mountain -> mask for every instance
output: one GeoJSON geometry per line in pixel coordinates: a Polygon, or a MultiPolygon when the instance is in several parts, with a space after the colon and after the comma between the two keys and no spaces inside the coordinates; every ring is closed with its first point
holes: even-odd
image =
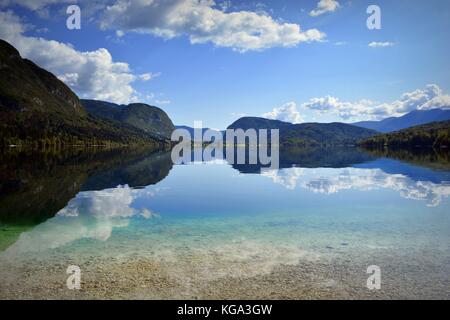
{"type": "Polygon", "coordinates": [[[288,122],[284,122],[279,120],[274,120],[258,117],[250,117],[242,117],[237,120],[227,127],[230,129],[241,129],[245,130],[250,129],[280,129],[288,127],[293,126],[293,124],[288,122]]]}
{"type": "Polygon", "coordinates": [[[450,110],[436,109],[432,109],[430,110],[416,110],[404,115],[400,117],[392,117],[379,121],[366,121],[354,123],[352,124],[354,125],[374,130],[385,133],[390,132],[401,130],[410,127],[428,123],[437,121],[441,121],[450,120],[450,110]]]}
{"type": "MultiPolygon", "coordinates": [[[[187,126],[183,125],[176,125],[175,128],[178,129],[183,129],[188,131],[191,137],[191,140],[194,141],[194,137],[195,129],[192,127],[187,126]]],[[[207,128],[202,128],[201,131],[202,138],[206,131],[210,130],[216,133],[223,135],[223,132],[218,130],[207,128]]]]}
{"type": "Polygon", "coordinates": [[[0,130],[0,146],[13,145],[53,146],[58,145],[106,145],[145,144],[159,146],[168,142],[158,136],[150,134],[127,123],[123,123],[93,116],[87,112],[78,98],[64,83],[51,73],[41,68],[29,60],[23,59],[15,48],[5,41],[0,40],[0,117],[1,121],[0,130]]]}
{"type": "Polygon", "coordinates": [[[250,128],[259,129],[280,129],[280,144],[287,146],[292,145],[336,145],[353,144],[358,140],[368,138],[378,133],[375,131],[348,124],[340,123],[309,123],[293,124],[286,122],[256,117],[244,117],[239,119],[229,126],[228,129],[241,129],[246,130],[250,128]]]}
{"type": "Polygon", "coordinates": [[[435,122],[423,125],[413,127],[394,132],[379,135],[363,140],[359,144],[365,147],[372,148],[383,148],[387,146],[389,147],[402,148],[425,147],[450,147],[450,121],[443,121],[441,122],[435,122]]]}
{"type": "Polygon", "coordinates": [[[120,105],[104,101],[90,100],[81,100],[81,102],[84,107],[90,114],[100,118],[120,122],[118,123],[126,124],[143,131],[152,136],[159,137],[162,139],[170,139],[172,132],[175,128],[172,122],[166,113],[159,108],[141,103],[134,103],[127,105],[120,105]]]}

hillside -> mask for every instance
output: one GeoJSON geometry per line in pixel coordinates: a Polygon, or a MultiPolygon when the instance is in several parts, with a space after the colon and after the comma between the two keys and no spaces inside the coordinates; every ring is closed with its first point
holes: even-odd
{"type": "Polygon", "coordinates": [[[444,121],[440,122],[435,122],[402,130],[396,132],[379,135],[363,140],[359,144],[366,147],[371,148],[397,147],[398,148],[427,147],[450,147],[450,121],[444,121]]]}
{"type": "Polygon", "coordinates": [[[50,145],[100,145],[147,144],[157,146],[166,142],[159,137],[150,135],[144,131],[125,123],[120,123],[92,116],[84,108],[75,93],[54,75],[26,59],[22,59],[18,51],[5,41],[0,40],[0,119],[2,119],[0,127],[0,146],[11,145],[30,145],[38,147],[50,145]]]}
{"type": "Polygon", "coordinates": [[[311,123],[293,124],[281,121],[255,117],[243,117],[236,121],[227,128],[232,129],[241,129],[246,130],[250,128],[261,129],[280,129],[280,144],[285,146],[308,145],[340,145],[353,144],[358,140],[367,138],[376,134],[376,131],[342,123],[311,123]]]}
{"type": "Polygon", "coordinates": [[[201,142],[202,139],[206,131],[214,132],[215,133],[223,136],[224,132],[209,128],[202,128],[201,131],[201,139],[197,140],[199,141],[194,140],[195,138],[195,129],[192,127],[187,126],[183,125],[176,125],[175,128],[178,129],[183,129],[188,131],[190,135],[192,141],[194,141],[197,143],[201,142]]]}
{"type": "Polygon", "coordinates": [[[379,121],[365,121],[361,122],[353,123],[353,125],[375,130],[381,132],[386,133],[400,130],[415,126],[429,123],[433,122],[440,121],[450,120],[450,110],[436,109],[430,110],[416,110],[404,115],[400,117],[392,117],[379,121]]]}
{"type": "Polygon", "coordinates": [[[175,128],[172,122],[166,113],[162,110],[156,107],[141,103],[135,103],[127,105],[119,105],[107,102],[94,100],[80,100],[85,109],[91,114],[100,118],[116,121],[120,123],[126,124],[143,131],[150,135],[162,138],[163,139],[169,139],[172,133],[175,128]]]}

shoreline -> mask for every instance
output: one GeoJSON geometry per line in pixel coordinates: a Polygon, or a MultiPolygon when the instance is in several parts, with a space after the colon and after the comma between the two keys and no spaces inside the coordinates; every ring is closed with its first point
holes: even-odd
{"type": "MultiPolygon", "coordinates": [[[[100,299],[142,299],[147,300],[162,299],[166,300],[179,299],[193,300],[202,299],[208,300],[215,299],[285,299],[289,300],[322,299],[450,299],[450,294],[444,270],[432,270],[436,266],[423,266],[419,269],[409,261],[397,266],[386,266],[390,273],[383,277],[381,290],[368,290],[366,286],[367,274],[362,270],[368,261],[352,262],[345,258],[340,259],[320,259],[316,261],[301,259],[296,265],[277,265],[269,272],[250,276],[226,274],[211,279],[203,278],[207,271],[195,273],[197,260],[179,262],[179,266],[183,272],[175,272],[177,268],[168,270],[170,263],[163,263],[154,259],[140,257],[126,260],[96,259],[87,262],[82,266],[81,290],[68,290],[66,284],[65,263],[55,263],[34,265],[30,266],[25,263],[12,272],[7,264],[1,264],[2,283],[0,290],[0,299],[100,299]],[[424,277],[424,267],[433,272],[424,277]],[[409,268],[410,273],[404,273],[409,268]],[[6,268],[11,271],[6,274],[6,268]]],[[[220,273],[210,265],[206,267],[212,275],[220,273]]]]}

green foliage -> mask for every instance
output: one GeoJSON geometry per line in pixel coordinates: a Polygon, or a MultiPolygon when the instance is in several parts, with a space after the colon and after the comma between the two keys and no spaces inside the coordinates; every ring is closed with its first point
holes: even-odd
{"type": "Polygon", "coordinates": [[[152,136],[162,139],[170,139],[172,133],[175,127],[170,119],[164,111],[154,106],[140,103],[135,103],[127,105],[119,105],[107,102],[92,100],[80,100],[88,112],[94,116],[116,122],[122,124],[126,124],[130,126],[141,130],[152,136]]]}
{"type": "Polygon", "coordinates": [[[401,148],[424,147],[450,147],[450,121],[443,121],[441,122],[435,122],[402,130],[396,132],[374,136],[364,140],[359,143],[361,145],[368,148],[381,148],[388,147],[401,148]]]}

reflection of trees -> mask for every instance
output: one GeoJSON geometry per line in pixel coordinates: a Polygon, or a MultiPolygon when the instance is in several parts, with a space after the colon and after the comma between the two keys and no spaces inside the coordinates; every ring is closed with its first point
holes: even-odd
{"type": "Polygon", "coordinates": [[[169,152],[155,152],[145,149],[124,149],[110,150],[79,150],[75,149],[58,152],[40,153],[18,152],[0,154],[1,161],[0,170],[0,222],[8,224],[35,225],[53,216],[60,210],[81,190],[93,190],[114,187],[120,184],[126,184],[133,186],[153,184],[165,178],[172,167],[169,152]]]}
{"type": "Polygon", "coordinates": [[[450,150],[444,148],[440,149],[426,148],[400,149],[384,148],[364,149],[364,151],[375,157],[386,157],[408,162],[417,165],[434,169],[450,169],[450,150]]]}
{"type": "MultiPolygon", "coordinates": [[[[374,160],[375,157],[356,148],[348,147],[340,147],[319,148],[309,147],[301,148],[295,147],[291,148],[285,147],[281,147],[279,151],[280,159],[280,168],[289,168],[293,167],[312,168],[322,167],[341,168],[348,167],[360,163],[374,160]]],[[[243,173],[260,173],[265,167],[258,164],[254,165],[245,164],[241,165],[233,164],[233,168],[243,173]]]]}
{"type": "MultiPolygon", "coordinates": [[[[367,149],[347,147],[319,148],[288,148],[282,147],[279,152],[280,156],[280,169],[293,167],[308,168],[344,168],[348,167],[359,166],[365,163],[370,163],[378,158],[389,158],[409,163],[418,166],[435,170],[450,170],[450,150],[446,149],[419,148],[413,149],[367,149]]],[[[254,165],[245,164],[241,165],[232,164],[232,167],[242,173],[260,173],[267,168],[258,164],[254,165]]],[[[404,173],[409,170],[413,179],[414,179],[416,169],[410,167],[406,164],[399,163],[396,167],[401,167],[405,170],[396,173],[404,173]]],[[[380,165],[378,162],[373,164],[380,165]]]]}
{"type": "Polygon", "coordinates": [[[150,155],[128,159],[126,164],[113,167],[99,172],[88,177],[88,178],[80,190],[99,190],[113,187],[119,185],[128,185],[131,187],[140,187],[155,184],[164,179],[172,168],[173,164],[172,164],[170,152],[155,152],[150,155]]]}

